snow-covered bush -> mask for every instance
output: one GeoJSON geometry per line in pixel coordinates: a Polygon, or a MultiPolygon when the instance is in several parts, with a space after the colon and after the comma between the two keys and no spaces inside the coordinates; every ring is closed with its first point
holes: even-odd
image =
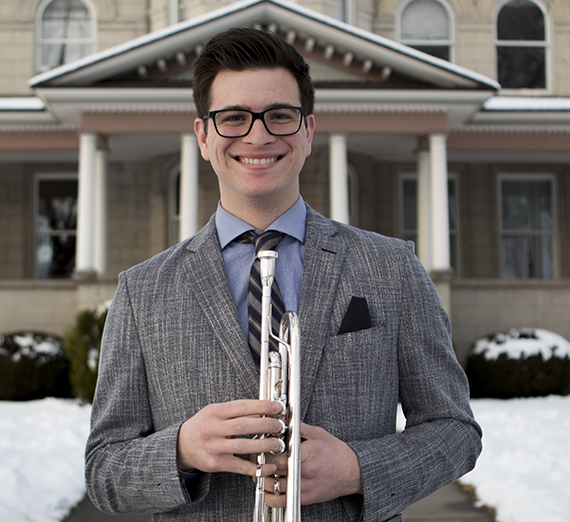
{"type": "Polygon", "coordinates": [[[65,355],[62,339],[56,336],[27,331],[0,335],[0,400],[30,400],[48,397],[70,397],[70,384],[68,376],[69,365],[65,355]]]}
{"type": "Polygon", "coordinates": [[[475,398],[483,397],[504,399],[516,397],[544,396],[553,394],[565,395],[570,393],[570,342],[561,336],[547,330],[524,328],[518,329],[514,328],[505,332],[498,332],[475,341],[470,350],[467,361],[466,370],[471,389],[471,396],[475,398]]]}
{"type": "Polygon", "coordinates": [[[108,302],[97,309],[84,310],[78,313],[74,326],[65,335],[65,348],[70,366],[69,376],[71,384],[73,396],[91,402],[94,394],[97,377],[101,340],[108,309],[108,302]]]}

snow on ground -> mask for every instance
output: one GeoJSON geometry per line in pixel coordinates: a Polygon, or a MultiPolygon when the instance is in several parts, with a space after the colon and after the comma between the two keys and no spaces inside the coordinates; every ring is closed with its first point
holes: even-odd
{"type": "Polygon", "coordinates": [[[570,397],[551,396],[544,398],[512,399],[507,401],[480,399],[471,401],[474,413],[483,430],[483,451],[474,470],[467,474],[461,481],[475,487],[480,503],[497,508],[497,522],[568,522],[570,518],[570,491],[568,482],[570,478],[570,397]]]}
{"type": "MultiPolygon", "coordinates": [[[[484,431],[484,449],[475,469],[462,479],[463,483],[474,486],[481,503],[497,509],[497,522],[567,522],[570,518],[570,491],[567,484],[570,474],[570,397],[551,396],[546,398],[515,399],[506,401],[480,399],[472,401],[473,410],[484,431]]],[[[83,453],[89,427],[90,406],[82,406],[73,400],[46,399],[29,402],[0,402],[0,520],[8,522],[60,522],[84,496],[83,453]]]]}
{"type": "Polygon", "coordinates": [[[83,455],[89,428],[90,406],[81,406],[75,400],[49,399],[25,402],[14,402],[0,401],[0,522],[56,522],[65,518],[73,506],[81,501],[85,493],[83,473],[83,455]]]}

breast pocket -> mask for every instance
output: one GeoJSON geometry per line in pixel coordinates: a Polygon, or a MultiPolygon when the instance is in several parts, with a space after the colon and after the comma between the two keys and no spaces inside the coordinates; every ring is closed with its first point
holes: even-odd
{"type": "Polygon", "coordinates": [[[348,440],[354,436],[370,436],[376,433],[378,415],[388,407],[392,409],[397,401],[398,394],[397,363],[397,353],[395,336],[385,325],[334,336],[327,341],[318,374],[312,404],[311,413],[316,416],[315,422],[322,426],[331,430],[338,436],[348,440]]]}

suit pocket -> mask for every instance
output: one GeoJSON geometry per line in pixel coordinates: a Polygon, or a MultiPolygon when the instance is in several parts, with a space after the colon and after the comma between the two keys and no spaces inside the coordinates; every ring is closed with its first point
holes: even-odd
{"type": "Polygon", "coordinates": [[[396,409],[398,392],[397,365],[397,351],[392,332],[386,326],[382,325],[363,330],[337,335],[328,339],[321,360],[315,384],[308,421],[323,427],[344,440],[364,439],[371,438],[387,432],[390,428],[387,416],[382,414],[396,409]]]}

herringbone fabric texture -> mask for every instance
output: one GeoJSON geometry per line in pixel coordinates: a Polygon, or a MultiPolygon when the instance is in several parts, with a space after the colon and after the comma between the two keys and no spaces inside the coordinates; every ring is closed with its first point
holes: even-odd
{"type": "MultiPolygon", "coordinates": [[[[254,359],[259,366],[260,360],[261,316],[261,299],[262,293],[258,254],[262,250],[274,250],[283,238],[284,234],[279,232],[270,230],[258,235],[253,231],[250,230],[237,238],[236,241],[242,243],[253,243],[255,248],[256,258],[251,268],[248,295],[249,345],[254,359]]],[[[271,300],[272,310],[272,327],[273,333],[277,334],[279,329],[279,324],[284,311],[284,305],[280,290],[274,278],[272,286],[272,296],[271,300]]],[[[278,344],[274,339],[270,337],[270,350],[278,350],[278,344]]]]}

